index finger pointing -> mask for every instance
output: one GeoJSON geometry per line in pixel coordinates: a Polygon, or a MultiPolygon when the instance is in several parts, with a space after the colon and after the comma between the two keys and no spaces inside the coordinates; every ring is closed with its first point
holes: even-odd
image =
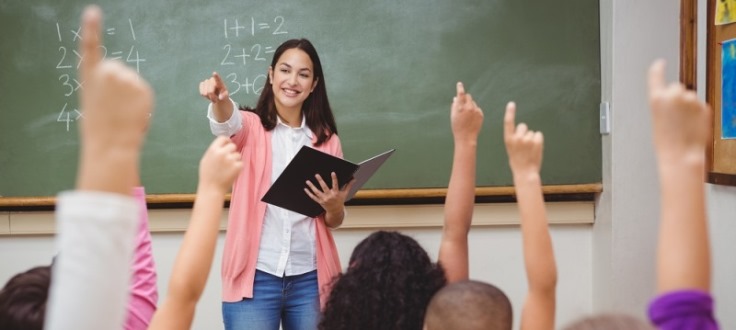
{"type": "Polygon", "coordinates": [[[515,116],[516,106],[514,102],[508,102],[506,108],[504,119],[504,136],[508,137],[514,134],[515,128],[515,116]]]}
{"type": "Polygon", "coordinates": [[[102,11],[97,5],[90,5],[85,8],[82,18],[82,34],[80,44],[80,49],[82,56],[80,68],[80,75],[83,81],[88,81],[88,77],[101,60],[101,50],[100,52],[101,36],[100,32],[102,21],[102,11]]]}
{"type": "Polygon", "coordinates": [[[657,90],[661,89],[665,87],[665,61],[662,59],[658,59],[651,65],[649,71],[648,76],[648,80],[649,90],[650,94],[657,90]]]}

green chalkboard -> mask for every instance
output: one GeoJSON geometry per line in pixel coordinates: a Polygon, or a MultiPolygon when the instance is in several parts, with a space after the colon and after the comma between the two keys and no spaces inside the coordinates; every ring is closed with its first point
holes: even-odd
{"type": "MultiPolygon", "coordinates": [[[[598,107],[600,100],[599,4],[590,0],[537,1],[533,0],[422,0],[202,1],[182,0],[104,1],[99,2],[106,15],[104,31],[107,58],[115,57],[137,69],[156,90],[156,107],[142,161],[142,180],[150,194],[194,193],[199,157],[212,139],[205,115],[206,101],[198,96],[197,85],[214,71],[220,72],[229,85],[233,99],[242,104],[254,105],[263,83],[272,52],[284,39],[308,37],[319,51],[325,71],[325,81],[347,160],[359,161],[393,147],[398,151],[368,184],[367,189],[422,188],[447,187],[452,151],[449,111],[456,81],[463,81],[486,115],[479,148],[478,182],[480,186],[508,186],[512,184],[502,140],[501,122],[506,101],[518,101],[518,118],[545,133],[544,183],[551,185],[601,182],[601,140],[598,131],[598,107]]],[[[0,0],[0,93],[0,197],[49,196],[73,186],[76,173],[79,117],[76,42],[80,13],[86,1],[0,0]]]]}

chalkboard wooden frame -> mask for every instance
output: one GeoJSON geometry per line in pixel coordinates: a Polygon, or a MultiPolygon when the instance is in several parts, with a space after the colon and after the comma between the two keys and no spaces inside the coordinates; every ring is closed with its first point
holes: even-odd
{"type": "MultiPolygon", "coordinates": [[[[430,200],[435,201],[439,198],[443,198],[447,191],[442,188],[395,189],[380,189],[360,191],[356,196],[355,203],[385,203],[408,201],[425,201],[430,200]]],[[[596,179],[575,181],[584,183],[565,185],[553,185],[544,187],[544,193],[548,196],[571,196],[568,198],[579,198],[582,194],[586,200],[594,200],[594,195],[602,191],[602,186],[599,182],[588,183],[592,181],[598,181],[600,177],[596,179]]],[[[51,196],[30,196],[26,197],[0,197],[0,209],[28,209],[50,207],[55,204],[55,198],[51,196]]],[[[166,194],[153,194],[148,196],[148,201],[153,205],[183,205],[193,202],[195,194],[166,194]]],[[[513,197],[513,187],[481,187],[476,190],[478,198],[513,197]]],[[[597,111],[597,103],[592,107],[585,107],[586,111],[597,111]]],[[[514,26],[514,29],[523,29],[524,25],[514,26]]],[[[346,154],[355,149],[347,147],[346,154]]],[[[404,153],[410,150],[404,149],[398,151],[404,153]]],[[[473,96],[482,96],[481,91],[473,96]]],[[[484,128],[484,133],[493,131],[484,128]]],[[[531,28],[531,32],[540,33],[531,28]]],[[[563,145],[558,143],[555,147],[560,147],[563,145]]],[[[597,154],[590,158],[599,158],[597,154]]],[[[487,117],[491,117],[490,112],[487,112],[487,117]]],[[[596,141],[591,139],[592,143],[596,145],[596,141]]],[[[502,108],[494,105],[497,110],[502,108]]],[[[52,65],[57,65],[56,60],[52,65]]],[[[320,55],[330,54],[326,52],[320,55]]],[[[451,80],[449,87],[453,85],[451,80]]],[[[593,129],[598,130],[596,125],[593,129]]],[[[346,132],[341,130],[341,134],[346,132]]],[[[57,50],[53,47],[52,51],[57,50]]]]}

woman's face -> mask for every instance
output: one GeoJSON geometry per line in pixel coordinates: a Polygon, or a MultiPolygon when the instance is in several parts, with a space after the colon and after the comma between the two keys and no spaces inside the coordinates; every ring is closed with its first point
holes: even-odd
{"type": "Polygon", "coordinates": [[[305,101],[316,86],[318,82],[314,77],[313,64],[307,53],[300,49],[296,48],[291,48],[282,53],[274,68],[269,68],[269,76],[276,106],[278,111],[299,111],[305,101]]]}

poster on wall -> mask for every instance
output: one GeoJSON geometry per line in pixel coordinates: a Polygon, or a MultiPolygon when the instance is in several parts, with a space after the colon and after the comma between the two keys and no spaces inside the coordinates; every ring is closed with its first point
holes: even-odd
{"type": "Polygon", "coordinates": [[[721,92],[722,96],[721,105],[721,139],[736,139],[736,61],[736,39],[731,39],[722,43],[722,57],[721,61],[722,65],[721,72],[722,81],[721,92]]]}
{"type": "Polygon", "coordinates": [[[736,0],[716,0],[715,24],[718,25],[730,24],[736,21],[736,0]]]}

